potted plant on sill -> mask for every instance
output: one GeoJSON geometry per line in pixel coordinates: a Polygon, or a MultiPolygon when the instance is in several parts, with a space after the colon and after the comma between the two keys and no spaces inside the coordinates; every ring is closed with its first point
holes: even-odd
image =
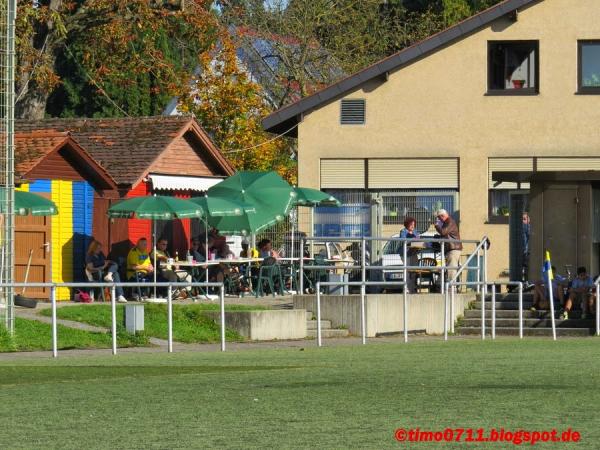
{"type": "Polygon", "coordinates": [[[519,79],[517,80],[512,80],[513,85],[515,89],[521,89],[523,88],[525,84],[525,80],[519,79]]]}

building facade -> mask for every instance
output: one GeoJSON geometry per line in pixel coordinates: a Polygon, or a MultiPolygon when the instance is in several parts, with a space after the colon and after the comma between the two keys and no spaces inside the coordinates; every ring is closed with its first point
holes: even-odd
{"type": "Polygon", "coordinates": [[[403,216],[421,212],[422,221],[429,222],[436,207],[445,206],[459,221],[463,239],[478,239],[488,235],[492,243],[489,278],[518,277],[523,249],[521,213],[532,209],[530,278],[539,278],[542,250],[565,238],[585,234],[587,247],[580,249],[575,241],[573,253],[557,256],[559,265],[588,265],[597,273],[600,259],[594,225],[580,227],[570,205],[577,204],[580,210],[595,211],[596,183],[589,179],[590,195],[579,198],[576,187],[584,173],[600,171],[600,76],[600,10],[597,0],[508,0],[300,101],[283,108],[263,120],[264,129],[280,134],[297,124],[291,134],[298,137],[299,185],[340,191],[378,193],[383,200],[384,234],[400,231],[403,216]],[[559,203],[543,203],[544,185],[565,170],[571,176],[559,182],[558,190],[570,190],[559,203]],[[558,218],[563,224],[550,235],[547,226],[558,218]]]}

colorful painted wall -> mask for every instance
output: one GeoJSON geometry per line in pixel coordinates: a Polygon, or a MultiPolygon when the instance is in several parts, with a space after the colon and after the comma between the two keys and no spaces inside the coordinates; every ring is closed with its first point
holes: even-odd
{"type": "MultiPolygon", "coordinates": [[[[19,189],[42,194],[47,194],[57,205],[59,213],[51,218],[51,249],[52,253],[51,264],[52,282],[59,282],[84,281],[85,254],[92,236],[92,223],[94,196],[94,191],[91,185],[85,181],[45,180],[37,180],[29,184],[22,185],[19,189]]],[[[57,293],[57,300],[69,300],[71,296],[70,289],[66,288],[58,288],[57,293]]]]}

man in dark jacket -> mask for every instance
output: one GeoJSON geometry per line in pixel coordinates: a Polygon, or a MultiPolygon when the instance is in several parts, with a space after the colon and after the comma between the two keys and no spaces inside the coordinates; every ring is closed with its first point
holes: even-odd
{"type": "MultiPolygon", "coordinates": [[[[453,239],[459,241],[461,240],[458,226],[445,209],[441,209],[437,211],[437,220],[435,227],[442,239],[453,239]]],[[[445,259],[446,265],[454,268],[447,271],[448,276],[447,281],[452,280],[456,274],[457,270],[455,268],[459,266],[460,262],[461,251],[463,247],[461,242],[444,242],[445,259]]]]}

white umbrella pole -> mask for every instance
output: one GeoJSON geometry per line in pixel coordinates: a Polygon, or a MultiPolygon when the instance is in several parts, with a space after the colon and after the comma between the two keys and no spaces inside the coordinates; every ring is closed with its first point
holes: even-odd
{"type": "MultiPolygon", "coordinates": [[[[311,211],[310,216],[310,225],[311,229],[310,230],[310,236],[314,238],[314,207],[311,207],[310,210],[311,211]]],[[[310,240],[310,257],[312,257],[314,253],[314,240],[310,240]]]]}
{"type": "MultiPolygon", "coordinates": [[[[207,219],[204,223],[205,225],[205,261],[208,262],[208,255],[209,251],[208,246],[208,224],[207,219]]],[[[206,283],[210,282],[209,281],[209,269],[208,271],[209,266],[207,264],[205,274],[206,283]]],[[[208,297],[208,287],[206,287],[206,292],[208,297]]]]}

